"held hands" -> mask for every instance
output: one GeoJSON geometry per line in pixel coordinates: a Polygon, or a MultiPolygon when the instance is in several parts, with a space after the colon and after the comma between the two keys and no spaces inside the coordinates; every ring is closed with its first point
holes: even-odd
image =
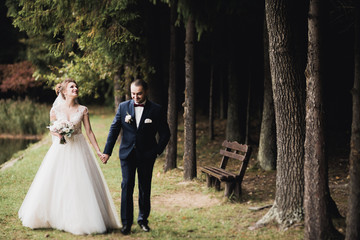
{"type": "Polygon", "coordinates": [[[97,154],[103,163],[106,164],[109,158],[109,155],[108,154],[104,154],[100,152],[102,151],[97,151],[97,154]]]}
{"type": "Polygon", "coordinates": [[[102,160],[104,164],[106,164],[110,156],[107,154],[103,154],[103,159],[102,160]]]}

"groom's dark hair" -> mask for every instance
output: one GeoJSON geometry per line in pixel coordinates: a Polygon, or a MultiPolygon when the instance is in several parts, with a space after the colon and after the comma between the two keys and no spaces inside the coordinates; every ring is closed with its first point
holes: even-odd
{"type": "Polygon", "coordinates": [[[148,85],[144,80],[140,79],[138,79],[134,80],[131,84],[134,84],[136,86],[142,86],[143,88],[143,90],[147,91],[148,89],[148,85]]]}

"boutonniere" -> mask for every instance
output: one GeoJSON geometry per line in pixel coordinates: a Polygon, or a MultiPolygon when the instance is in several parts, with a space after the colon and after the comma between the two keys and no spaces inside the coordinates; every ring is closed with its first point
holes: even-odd
{"type": "Polygon", "coordinates": [[[125,117],[125,122],[129,124],[131,124],[132,120],[132,119],[131,115],[127,112],[126,116],[125,117]]]}
{"type": "Polygon", "coordinates": [[[148,124],[146,123],[152,123],[152,120],[148,118],[146,119],[145,119],[144,123],[148,124]]]}

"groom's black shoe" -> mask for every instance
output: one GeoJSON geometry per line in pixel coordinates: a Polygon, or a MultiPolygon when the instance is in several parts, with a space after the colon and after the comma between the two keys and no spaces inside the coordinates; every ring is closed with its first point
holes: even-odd
{"type": "Polygon", "coordinates": [[[138,223],[141,229],[145,232],[149,232],[150,230],[150,229],[147,223],[141,222],[143,221],[139,221],[138,223]]]}
{"type": "Polygon", "coordinates": [[[123,225],[123,226],[120,230],[123,235],[127,235],[130,234],[131,230],[131,226],[125,225],[123,225]]]}

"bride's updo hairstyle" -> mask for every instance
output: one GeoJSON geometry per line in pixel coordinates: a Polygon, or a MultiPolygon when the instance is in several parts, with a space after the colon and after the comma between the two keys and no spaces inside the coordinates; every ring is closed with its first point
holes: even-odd
{"type": "Polygon", "coordinates": [[[64,94],[64,90],[65,90],[68,84],[68,83],[72,82],[76,84],[77,85],[76,81],[74,79],[68,78],[66,79],[60,83],[59,83],[55,86],[55,90],[56,94],[57,95],[61,94],[62,97],[65,101],[66,98],[64,94]]]}

